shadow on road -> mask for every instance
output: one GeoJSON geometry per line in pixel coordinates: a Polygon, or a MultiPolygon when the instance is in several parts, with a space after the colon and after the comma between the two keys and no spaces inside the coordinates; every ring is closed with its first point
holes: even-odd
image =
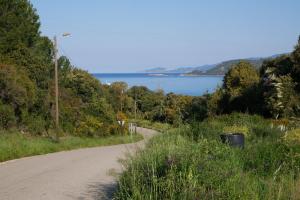
{"type": "Polygon", "coordinates": [[[108,184],[100,183],[96,183],[94,184],[90,184],[87,189],[86,193],[77,199],[80,200],[85,200],[89,199],[94,200],[108,200],[112,199],[113,195],[117,188],[117,184],[116,183],[108,184]]]}

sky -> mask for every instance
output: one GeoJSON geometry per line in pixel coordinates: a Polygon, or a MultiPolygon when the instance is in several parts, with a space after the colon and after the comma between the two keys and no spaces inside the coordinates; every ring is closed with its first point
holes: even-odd
{"type": "Polygon", "coordinates": [[[186,66],[199,66],[207,64],[212,64],[231,59],[254,57],[264,57],[292,51],[300,34],[300,0],[294,0],[168,0],[30,0],[40,17],[42,34],[51,37],[59,35],[59,48],[60,54],[68,56],[73,64],[92,73],[98,73],[137,72],[145,69],[158,67],[171,68],[186,66]],[[72,33],[67,39],[60,36],[66,32],[72,33]]]}

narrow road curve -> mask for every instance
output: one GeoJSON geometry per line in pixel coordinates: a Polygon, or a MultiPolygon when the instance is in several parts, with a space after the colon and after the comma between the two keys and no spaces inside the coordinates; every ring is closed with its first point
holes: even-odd
{"type": "Polygon", "coordinates": [[[134,152],[135,150],[144,146],[145,142],[158,132],[149,129],[137,128],[137,131],[144,136],[144,140],[137,143],[83,149],[53,153],[45,155],[36,156],[9,161],[4,163],[0,163],[0,200],[66,200],[73,199],[78,200],[93,199],[109,199],[116,187],[116,179],[111,175],[116,172],[121,172],[122,168],[118,160],[121,158],[125,158],[125,154],[134,152]]]}

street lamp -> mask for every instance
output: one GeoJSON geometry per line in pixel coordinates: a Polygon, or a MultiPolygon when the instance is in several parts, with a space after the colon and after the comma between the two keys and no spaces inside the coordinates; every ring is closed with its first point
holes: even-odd
{"type": "MultiPolygon", "coordinates": [[[[56,141],[59,141],[59,111],[58,100],[59,96],[58,85],[58,49],[57,38],[58,37],[54,36],[54,54],[55,72],[55,119],[56,137],[56,141]]],[[[72,35],[69,33],[66,33],[62,34],[62,37],[66,37],[72,35]]]]}
{"type": "Polygon", "coordinates": [[[65,37],[70,36],[72,34],[70,33],[63,33],[62,36],[65,37]]]}

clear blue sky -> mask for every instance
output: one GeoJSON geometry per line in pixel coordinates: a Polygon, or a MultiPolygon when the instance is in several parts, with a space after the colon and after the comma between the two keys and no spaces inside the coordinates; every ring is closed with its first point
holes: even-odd
{"type": "Polygon", "coordinates": [[[161,67],[172,68],[182,66],[196,66],[216,63],[227,59],[265,56],[292,51],[300,33],[300,0],[294,0],[167,0],[60,0],[31,0],[41,19],[41,28],[43,34],[51,37],[55,34],[66,32],[72,33],[72,37],[60,39],[60,48],[64,54],[70,57],[73,64],[90,72],[131,72],[140,71],[146,68],[161,67]]]}

